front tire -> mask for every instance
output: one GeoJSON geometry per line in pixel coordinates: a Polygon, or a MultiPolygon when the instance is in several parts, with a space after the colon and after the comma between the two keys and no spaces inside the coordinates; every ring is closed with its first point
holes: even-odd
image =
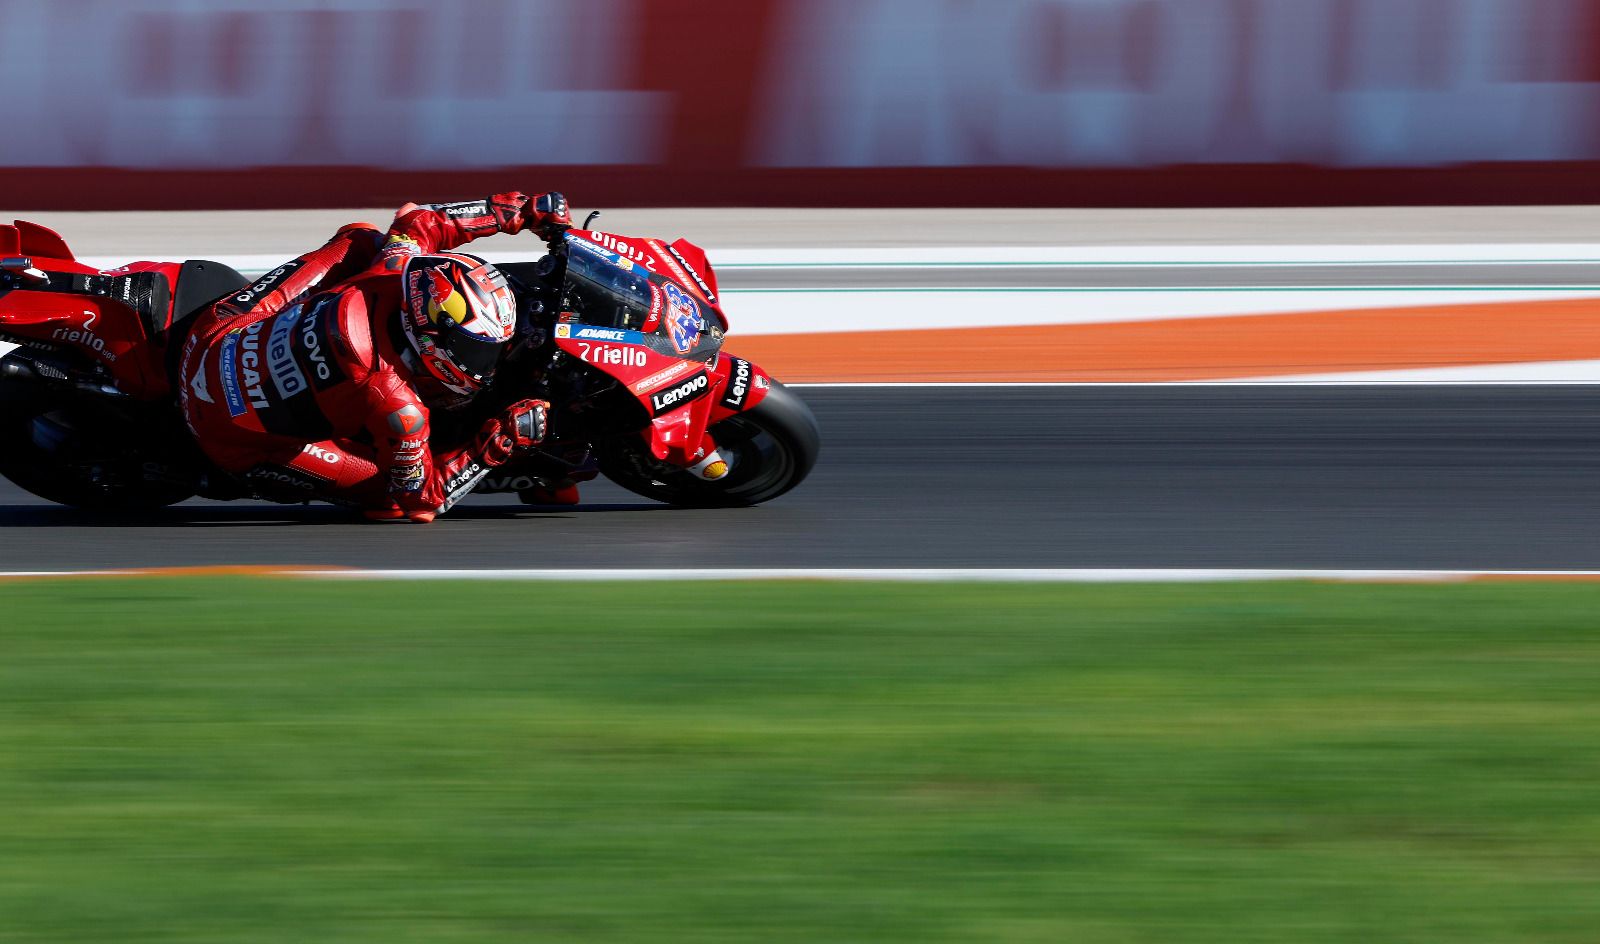
{"type": "Polygon", "coordinates": [[[616,440],[599,454],[601,472],[621,486],[637,494],[673,505],[689,507],[744,507],[771,501],[799,485],[813,469],[820,449],[820,431],[810,408],[795,394],[775,379],[766,395],[755,407],[714,424],[709,431],[732,469],[724,479],[706,482],[687,470],[655,459],[636,436],[616,440]]]}

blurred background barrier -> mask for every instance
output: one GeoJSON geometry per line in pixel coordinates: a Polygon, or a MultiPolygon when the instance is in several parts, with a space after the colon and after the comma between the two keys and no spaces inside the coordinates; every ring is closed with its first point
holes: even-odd
{"type": "Polygon", "coordinates": [[[1600,202],[1600,0],[703,0],[691,5],[652,0],[461,0],[240,0],[207,8],[185,0],[0,0],[0,79],[8,128],[0,154],[0,205],[21,209],[247,208],[382,205],[496,189],[562,187],[592,205],[1151,205],[1600,202]]]}

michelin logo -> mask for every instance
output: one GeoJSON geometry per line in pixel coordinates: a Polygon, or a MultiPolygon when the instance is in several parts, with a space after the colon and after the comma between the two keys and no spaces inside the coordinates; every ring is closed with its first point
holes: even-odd
{"type": "Polygon", "coordinates": [[[225,397],[231,417],[236,418],[244,414],[248,410],[239,385],[237,359],[240,336],[236,329],[226,336],[221,347],[219,372],[225,397]]]}

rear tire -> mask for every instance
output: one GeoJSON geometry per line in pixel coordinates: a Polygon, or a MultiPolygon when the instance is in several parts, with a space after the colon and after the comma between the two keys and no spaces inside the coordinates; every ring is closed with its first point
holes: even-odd
{"type": "Polygon", "coordinates": [[[742,507],[763,503],[779,497],[801,483],[813,469],[820,449],[820,432],[814,416],[802,399],[776,380],[758,405],[713,425],[709,431],[732,469],[724,479],[706,482],[685,469],[656,460],[636,436],[615,440],[599,454],[601,472],[628,491],[673,505],[688,507],[742,507]]]}
{"type": "Polygon", "coordinates": [[[83,446],[84,437],[75,436],[77,425],[71,410],[53,411],[33,392],[11,384],[0,384],[0,474],[29,493],[54,503],[94,511],[146,511],[167,506],[194,496],[193,489],[179,484],[147,481],[137,459],[118,454],[114,445],[101,440],[105,448],[103,460],[83,446]],[[96,482],[91,476],[90,469],[98,464],[107,472],[96,482]],[[48,436],[61,439],[48,449],[41,446],[39,440],[48,436]]]}

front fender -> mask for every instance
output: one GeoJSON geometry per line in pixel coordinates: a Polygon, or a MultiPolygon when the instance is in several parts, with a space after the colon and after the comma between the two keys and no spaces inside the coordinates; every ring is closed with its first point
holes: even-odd
{"type": "Polygon", "coordinates": [[[742,358],[719,352],[716,363],[703,369],[705,383],[701,384],[701,372],[692,375],[666,390],[681,391],[694,397],[679,408],[660,409],[655,397],[647,398],[647,405],[655,406],[653,419],[643,435],[656,459],[687,468],[701,459],[709,447],[706,433],[709,427],[732,416],[754,409],[767,397],[773,387],[773,380],[755,364],[742,358]]]}

